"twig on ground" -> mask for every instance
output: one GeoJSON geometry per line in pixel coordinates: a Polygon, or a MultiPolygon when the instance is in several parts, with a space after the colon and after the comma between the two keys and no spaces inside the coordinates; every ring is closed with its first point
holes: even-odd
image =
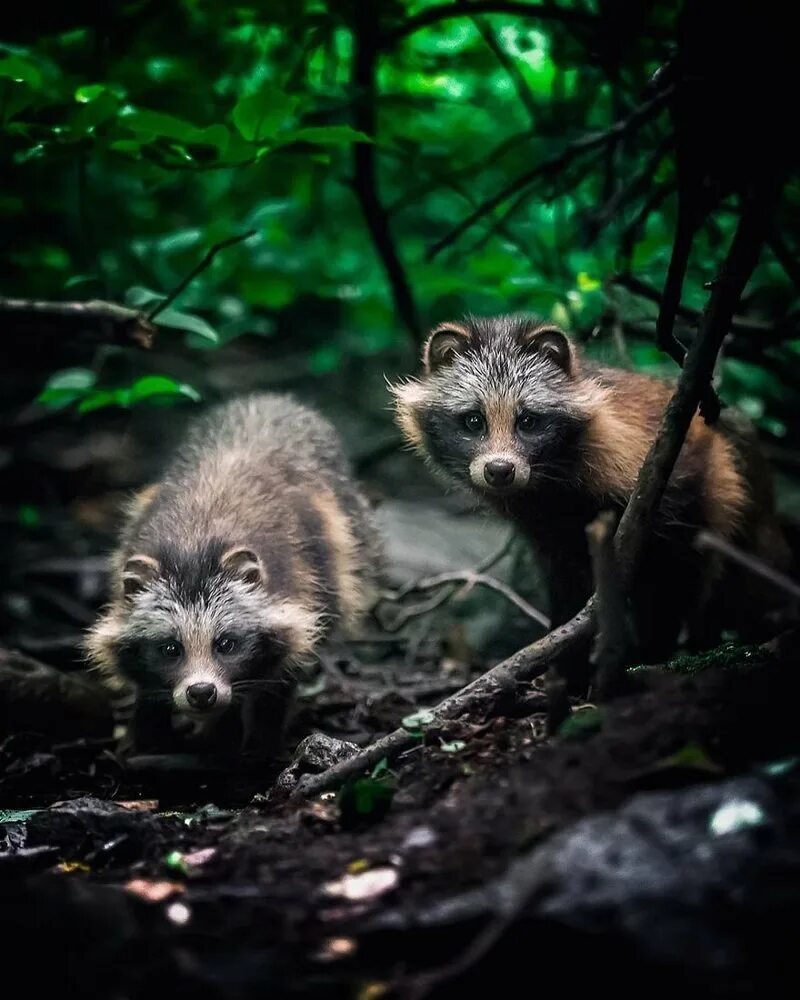
{"type": "MultiPolygon", "coordinates": [[[[591,602],[566,624],[555,629],[534,643],[520,650],[442,702],[432,710],[435,722],[452,719],[490,707],[503,695],[520,683],[541,675],[550,664],[566,652],[580,651],[582,643],[587,650],[593,630],[593,602],[591,602]]],[[[419,745],[419,739],[404,729],[398,729],[377,741],[349,760],[338,764],[321,774],[303,777],[292,793],[293,800],[311,797],[339,785],[350,777],[376,764],[383,758],[393,759],[405,751],[419,745]]]]}
{"type": "Polygon", "coordinates": [[[753,574],[760,577],[796,600],[800,599],[800,584],[796,583],[793,579],[752,554],[744,551],[721,537],[709,531],[699,531],[696,537],[695,546],[701,551],[713,550],[717,552],[726,558],[738,564],[753,574]]]}
{"type": "Polygon", "coordinates": [[[151,322],[159,315],[174,303],[174,302],[192,282],[198,276],[209,267],[215,258],[222,250],[246,240],[256,234],[256,230],[251,230],[245,233],[234,236],[219,242],[212,246],[203,258],[179,283],[171,292],[148,313],[147,318],[151,322]]]}
{"type": "Polygon", "coordinates": [[[599,701],[618,695],[622,689],[631,646],[625,595],[617,564],[614,540],[617,517],[611,510],[600,513],[587,527],[586,531],[593,568],[596,602],[597,630],[592,657],[596,673],[593,686],[597,689],[599,701]]]}
{"type": "Polygon", "coordinates": [[[156,328],[149,317],[140,311],[102,300],[91,300],[83,302],[57,302],[0,298],[0,314],[6,317],[6,332],[10,332],[15,324],[35,325],[52,324],[54,333],[60,331],[95,329],[107,340],[124,343],[132,341],[142,348],[151,348],[156,332],[156,328]]]}

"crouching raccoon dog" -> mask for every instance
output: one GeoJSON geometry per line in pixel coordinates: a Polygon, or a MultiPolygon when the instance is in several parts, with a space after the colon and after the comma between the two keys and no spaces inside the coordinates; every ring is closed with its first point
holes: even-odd
{"type": "MultiPolygon", "coordinates": [[[[537,550],[547,576],[553,625],[562,624],[581,608],[593,588],[584,526],[602,509],[624,509],[673,389],[670,383],[640,374],[595,364],[584,358],[560,329],[525,316],[505,316],[444,323],[432,332],[423,348],[423,375],[393,387],[397,419],[407,441],[446,479],[471,490],[516,524],[537,550]]],[[[641,655],[655,662],[674,650],[681,627],[690,627],[696,645],[713,642],[724,625],[744,626],[764,611],[763,589],[714,558],[698,554],[692,544],[697,529],[707,528],[777,566],[785,565],[788,553],[774,513],[770,472],[759,453],[752,430],[728,410],[714,427],[695,416],[663,499],[641,573],[633,589],[641,655]],[[723,572],[738,579],[722,581],[723,572]]]]}
{"type": "Polygon", "coordinates": [[[263,756],[279,749],[296,670],[332,630],[345,634],[353,630],[373,600],[380,559],[378,539],[366,500],[355,485],[335,430],[318,415],[285,396],[255,395],[225,403],[195,421],[160,482],[143,491],[131,503],[112,563],[112,599],[87,638],[88,658],[117,697],[115,703],[133,717],[127,744],[140,749],[172,745],[176,723],[218,750],[241,746],[242,751],[263,756]]]}

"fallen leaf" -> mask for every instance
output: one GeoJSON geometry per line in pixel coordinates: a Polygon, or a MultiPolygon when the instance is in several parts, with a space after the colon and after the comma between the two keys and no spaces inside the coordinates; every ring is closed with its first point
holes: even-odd
{"type": "Polygon", "coordinates": [[[353,938],[343,937],[334,937],[328,939],[323,942],[319,950],[314,954],[313,958],[318,961],[328,962],[342,959],[353,955],[357,949],[357,943],[353,938]]]}
{"type": "Polygon", "coordinates": [[[79,861],[68,861],[58,864],[57,869],[61,872],[66,873],[70,873],[78,871],[87,873],[91,871],[90,867],[83,862],[79,861]]]}
{"type": "Polygon", "coordinates": [[[182,856],[183,863],[189,867],[197,867],[205,864],[217,853],[217,849],[213,847],[208,847],[191,852],[182,856]]]}
{"type": "Polygon", "coordinates": [[[115,804],[127,810],[137,812],[148,812],[155,811],[158,807],[158,800],[152,799],[148,800],[115,801],[115,804]]]}
{"type": "Polygon", "coordinates": [[[390,867],[374,868],[359,874],[346,874],[340,879],[328,883],[323,887],[326,894],[333,897],[341,898],[354,902],[362,902],[375,899],[394,889],[398,885],[399,877],[397,871],[390,867]]]}
{"type": "Polygon", "coordinates": [[[347,869],[347,873],[354,875],[366,871],[369,867],[369,862],[367,859],[361,858],[348,864],[347,869]]]}
{"type": "Polygon", "coordinates": [[[162,880],[161,881],[138,878],[129,881],[125,886],[125,890],[148,902],[161,902],[168,898],[172,895],[185,892],[184,884],[162,880]]]}

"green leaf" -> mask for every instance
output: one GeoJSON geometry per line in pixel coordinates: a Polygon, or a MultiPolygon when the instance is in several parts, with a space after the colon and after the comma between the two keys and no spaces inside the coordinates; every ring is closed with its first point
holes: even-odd
{"type": "Polygon", "coordinates": [[[715,774],[722,773],[722,768],[711,759],[703,747],[695,742],[690,742],[675,753],[657,762],[655,768],[659,770],[676,768],[702,771],[715,774]]]}
{"type": "Polygon", "coordinates": [[[130,387],[128,399],[130,405],[155,396],[183,396],[195,402],[200,400],[200,394],[191,386],[185,383],[180,383],[166,376],[150,375],[140,379],[130,387]]]}
{"type": "Polygon", "coordinates": [[[127,390],[92,390],[78,405],[78,413],[83,414],[111,406],[123,406],[127,405],[127,390]]]}
{"type": "Polygon", "coordinates": [[[17,518],[19,524],[23,527],[30,528],[34,528],[39,526],[41,522],[41,515],[38,507],[27,504],[23,504],[18,507],[17,518]]]}
{"type": "Polygon", "coordinates": [[[602,728],[603,716],[603,710],[594,706],[587,707],[573,712],[568,717],[561,725],[559,729],[559,735],[566,740],[583,741],[594,735],[602,728]]]}
{"type": "Polygon", "coordinates": [[[22,82],[35,89],[41,88],[43,81],[42,72],[36,64],[18,55],[10,55],[0,59],[0,78],[8,79],[18,83],[22,82]]]}
{"type": "Polygon", "coordinates": [[[458,753],[466,747],[465,741],[461,740],[455,740],[451,741],[442,741],[440,744],[440,749],[445,752],[450,753],[458,753]]]}
{"type": "Polygon", "coordinates": [[[192,142],[192,137],[203,130],[197,128],[191,123],[165,113],[146,110],[129,109],[123,109],[119,119],[121,125],[134,132],[143,136],[166,138],[184,142],[192,142]]]}
{"type": "Polygon", "coordinates": [[[251,142],[261,142],[273,136],[294,110],[297,100],[272,85],[265,85],[258,92],[241,98],[234,107],[232,114],[233,121],[243,138],[251,142]]]}
{"type": "Polygon", "coordinates": [[[428,709],[421,709],[404,717],[401,723],[404,728],[409,731],[419,731],[432,724],[435,720],[435,715],[433,711],[428,709]]]}
{"type": "Polygon", "coordinates": [[[92,84],[79,87],[75,90],[74,97],[77,102],[83,104],[93,102],[102,95],[106,93],[106,87],[102,84],[92,84]]]}
{"type": "Polygon", "coordinates": [[[275,147],[298,143],[308,143],[318,145],[345,145],[357,142],[372,142],[369,136],[346,125],[336,125],[334,126],[315,126],[305,127],[288,132],[282,132],[277,138],[275,147]]]}
{"type": "Polygon", "coordinates": [[[345,827],[358,824],[366,819],[373,821],[383,818],[388,812],[396,790],[394,784],[385,777],[375,778],[370,776],[357,778],[346,782],[339,791],[337,798],[342,823],[345,827]]]}
{"type": "Polygon", "coordinates": [[[168,308],[157,315],[155,321],[158,325],[178,329],[192,333],[200,337],[207,342],[215,345],[219,343],[219,336],[215,329],[205,320],[195,315],[168,308]]]}
{"type": "Polygon", "coordinates": [[[49,378],[44,388],[36,398],[36,402],[46,406],[51,409],[60,409],[82,398],[94,385],[96,377],[93,371],[83,368],[72,368],[59,371],[49,378]]]}

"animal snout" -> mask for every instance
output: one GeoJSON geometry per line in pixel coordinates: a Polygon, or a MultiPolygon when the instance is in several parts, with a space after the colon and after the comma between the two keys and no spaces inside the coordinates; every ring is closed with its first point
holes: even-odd
{"type": "Polygon", "coordinates": [[[217,687],[213,683],[203,682],[189,685],[186,690],[186,697],[190,706],[199,710],[203,710],[211,708],[215,703],[217,699],[217,687]]]}
{"type": "Polygon", "coordinates": [[[484,477],[486,481],[491,487],[496,488],[508,487],[513,484],[515,477],[515,467],[512,462],[505,460],[491,460],[486,463],[484,467],[484,477]]]}

